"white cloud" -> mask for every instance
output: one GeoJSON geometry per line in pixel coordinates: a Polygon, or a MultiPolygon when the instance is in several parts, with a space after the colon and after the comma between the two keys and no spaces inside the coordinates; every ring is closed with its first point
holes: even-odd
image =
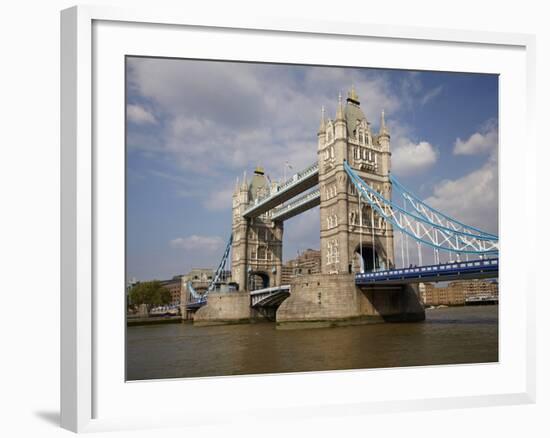
{"type": "Polygon", "coordinates": [[[428,91],[420,100],[422,105],[424,105],[435,98],[440,95],[443,90],[443,86],[438,86],[428,91]]]}
{"type": "Polygon", "coordinates": [[[496,159],[490,158],[482,167],[460,178],[453,180],[443,180],[434,187],[433,194],[425,202],[437,209],[467,224],[478,227],[489,232],[498,233],[498,171],[496,159]]]}
{"type": "Polygon", "coordinates": [[[198,250],[202,252],[214,252],[220,250],[223,246],[224,243],[222,238],[218,236],[212,236],[190,235],[192,236],[182,237],[176,238],[170,241],[170,246],[174,248],[179,248],[187,250],[198,250]]]}
{"type": "Polygon", "coordinates": [[[205,199],[203,199],[202,204],[206,209],[213,211],[218,211],[227,209],[231,208],[232,202],[232,197],[234,189],[234,184],[229,183],[220,187],[216,187],[209,193],[205,199]]]}
{"type": "Polygon", "coordinates": [[[438,152],[436,148],[428,142],[422,141],[415,143],[406,138],[401,138],[394,149],[392,155],[392,170],[399,175],[410,175],[427,169],[436,163],[438,156],[438,152]]]}
{"type": "Polygon", "coordinates": [[[139,105],[129,104],[127,106],[127,116],[129,121],[136,124],[156,124],[157,122],[156,118],[151,112],[139,105]]]}
{"type": "Polygon", "coordinates": [[[384,75],[374,71],[367,73],[349,69],[312,67],[305,69],[283,65],[243,64],[206,62],[136,58],[129,61],[130,86],[141,96],[154,102],[166,119],[159,137],[163,140],[157,144],[157,155],[168,157],[183,170],[195,173],[215,172],[235,175],[261,164],[275,180],[282,176],[284,162],[288,160],[297,170],[315,161],[317,136],[321,105],[327,106],[327,117],[335,117],[338,92],[346,93],[353,83],[362,101],[362,106],[368,119],[377,122],[382,108],[389,114],[399,109],[399,99],[392,90],[390,82],[384,75]]]}
{"type": "Polygon", "coordinates": [[[498,144],[498,134],[497,125],[494,120],[488,120],[479,131],[471,135],[466,141],[459,138],[456,139],[453,151],[454,155],[472,155],[496,152],[498,144]]]}

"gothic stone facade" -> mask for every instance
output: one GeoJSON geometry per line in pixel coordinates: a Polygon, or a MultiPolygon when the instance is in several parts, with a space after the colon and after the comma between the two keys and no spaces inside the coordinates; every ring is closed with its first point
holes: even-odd
{"type": "Polygon", "coordinates": [[[390,136],[382,113],[379,134],[374,134],[360,106],[359,98],[352,88],[344,105],[340,96],[335,120],[326,120],[323,112],[318,138],[319,183],[321,196],[320,206],[322,274],[340,274],[356,272],[362,270],[372,270],[374,263],[377,268],[394,266],[393,235],[393,228],[363,202],[360,202],[355,188],[344,170],[344,160],[348,163],[366,183],[387,198],[391,197],[391,184],[389,179],[390,165],[390,136]]]}
{"type": "Polygon", "coordinates": [[[250,219],[243,218],[243,214],[249,206],[253,204],[256,200],[266,195],[271,188],[269,181],[265,176],[262,168],[257,168],[249,184],[245,174],[241,184],[237,183],[233,196],[233,210],[232,231],[233,235],[232,258],[232,279],[239,284],[240,290],[250,290],[281,285],[283,224],[279,221],[272,221],[269,216],[269,212],[256,218],[250,219]]]}

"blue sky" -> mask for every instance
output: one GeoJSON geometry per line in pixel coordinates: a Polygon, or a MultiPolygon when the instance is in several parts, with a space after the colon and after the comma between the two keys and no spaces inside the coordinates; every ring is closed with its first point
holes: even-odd
{"type": "MultiPolygon", "coordinates": [[[[316,138],[322,105],[326,107],[327,117],[334,118],[339,92],[344,96],[353,84],[361,101],[361,107],[377,132],[382,109],[391,135],[392,171],[406,185],[433,206],[467,223],[498,233],[498,189],[497,156],[498,134],[498,77],[494,75],[242,63],[131,57],[127,61],[127,276],[140,280],[166,278],[189,271],[193,267],[215,267],[231,230],[231,196],[236,180],[246,170],[249,177],[257,165],[262,165],[273,180],[283,178],[285,160],[297,171],[316,160],[316,138]]],[[[319,247],[319,223],[318,208],[285,222],[284,259],[292,258],[300,250],[319,247]]]]}

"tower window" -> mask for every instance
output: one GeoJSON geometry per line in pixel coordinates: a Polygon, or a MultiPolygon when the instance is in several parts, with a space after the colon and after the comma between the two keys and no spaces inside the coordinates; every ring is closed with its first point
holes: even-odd
{"type": "Polygon", "coordinates": [[[265,260],[266,258],[266,252],[267,254],[266,247],[264,246],[260,246],[258,249],[258,259],[261,260],[265,260]]]}

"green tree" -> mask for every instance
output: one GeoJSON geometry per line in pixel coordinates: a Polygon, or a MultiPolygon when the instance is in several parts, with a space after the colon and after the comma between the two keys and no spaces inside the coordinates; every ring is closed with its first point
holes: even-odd
{"type": "Polygon", "coordinates": [[[154,307],[170,304],[171,300],[171,295],[169,290],[163,287],[159,281],[155,280],[154,281],[140,282],[133,287],[130,292],[130,300],[133,305],[138,305],[145,304],[148,310],[154,307]]]}

